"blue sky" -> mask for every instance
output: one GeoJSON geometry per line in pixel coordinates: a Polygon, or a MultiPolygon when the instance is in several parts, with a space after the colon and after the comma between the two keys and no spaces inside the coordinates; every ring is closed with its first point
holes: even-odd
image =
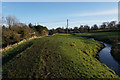
{"type": "Polygon", "coordinates": [[[85,24],[92,26],[90,25],[96,24],[100,25],[103,22],[115,20],[117,21],[118,17],[118,3],[116,2],[3,2],[2,5],[2,15],[5,17],[9,15],[14,16],[20,20],[20,22],[27,24],[31,23],[34,24],[40,24],[46,26],[50,29],[60,27],[66,27],[66,21],[68,18],[69,22],[69,27],[73,28],[73,27],[77,26],[78,27],[81,25],[87,25],[85,24]]]}

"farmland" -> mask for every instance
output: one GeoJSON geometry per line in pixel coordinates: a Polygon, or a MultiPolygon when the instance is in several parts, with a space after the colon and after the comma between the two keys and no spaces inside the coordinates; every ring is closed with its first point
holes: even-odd
{"type": "Polygon", "coordinates": [[[53,36],[47,36],[43,38],[37,38],[20,45],[3,53],[3,62],[7,56],[9,60],[6,60],[5,63],[3,63],[3,78],[82,78],[80,79],[85,78],[118,78],[118,77],[113,70],[109,69],[105,64],[100,63],[100,62],[98,59],[98,55],[97,53],[105,46],[102,44],[97,42],[97,41],[89,39],[85,37],[81,37],[80,38],[81,34],[70,35],[66,34],[57,34],[53,36]],[[12,53],[15,56],[11,56],[12,53]],[[20,52],[17,54],[15,53],[20,52]]]}

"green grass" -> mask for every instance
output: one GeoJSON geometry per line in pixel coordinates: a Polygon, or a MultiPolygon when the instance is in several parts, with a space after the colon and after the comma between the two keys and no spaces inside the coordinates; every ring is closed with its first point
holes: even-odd
{"type": "Polygon", "coordinates": [[[36,39],[31,39],[33,40],[30,40],[26,42],[19,44],[19,45],[7,50],[7,51],[2,52],[2,57],[3,61],[2,59],[2,65],[6,64],[6,63],[10,61],[8,60],[10,60],[18,54],[22,52],[28,48],[34,43],[32,42],[36,39]]]}
{"type": "Polygon", "coordinates": [[[79,36],[89,37],[93,37],[98,40],[108,43],[112,45],[112,50],[111,51],[114,58],[120,63],[120,31],[115,31],[111,32],[101,32],[87,33],[76,33],[73,35],[77,36],[81,37],[79,36]],[[118,43],[119,43],[119,44],[118,45],[118,43]]]}
{"type": "Polygon", "coordinates": [[[119,34],[120,36],[120,31],[115,31],[117,32],[113,31],[115,32],[101,32],[87,33],[75,33],[75,35],[80,36],[90,36],[95,38],[95,39],[103,41],[109,43],[115,43],[119,41],[120,41],[120,37],[119,34]]]}
{"type": "MultiPolygon", "coordinates": [[[[101,63],[100,62],[96,57],[99,50],[103,47],[104,47],[102,44],[97,42],[98,41],[88,39],[86,38],[78,37],[71,35],[62,34],[58,34],[54,36],[50,36],[42,38],[41,38],[34,40],[32,45],[28,48],[22,52],[18,54],[7,63],[4,65],[3,66],[3,78],[82,78],[118,78],[118,77],[115,73],[115,72],[110,69],[105,65],[101,63]]],[[[20,48],[19,46],[18,48],[20,48]]]]}

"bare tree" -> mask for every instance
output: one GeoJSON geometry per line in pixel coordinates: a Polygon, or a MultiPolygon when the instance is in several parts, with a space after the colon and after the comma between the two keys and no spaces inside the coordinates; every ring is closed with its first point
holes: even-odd
{"type": "Polygon", "coordinates": [[[6,19],[6,23],[8,24],[9,28],[18,23],[20,21],[14,16],[7,16],[6,19]]]}

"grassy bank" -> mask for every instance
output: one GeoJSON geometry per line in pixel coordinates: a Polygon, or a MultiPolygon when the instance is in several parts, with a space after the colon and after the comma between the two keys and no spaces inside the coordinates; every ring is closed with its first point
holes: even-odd
{"type": "MultiPolygon", "coordinates": [[[[118,78],[118,77],[115,73],[115,72],[110,69],[105,65],[100,63],[98,59],[97,61],[97,58],[95,58],[98,52],[103,46],[103,45],[94,40],[92,40],[85,38],[75,36],[71,35],[61,34],[56,34],[58,35],[50,36],[46,37],[37,39],[33,41],[32,42],[31,46],[13,57],[13,58],[3,65],[3,78],[82,78],[80,79],[85,78],[118,78]]],[[[18,49],[23,47],[25,46],[18,46],[17,50],[18,49]]],[[[9,51],[5,53],[9,53],[9,51]]],[[[15,50],[14,48],[13,51],[15,50]]],[[[7,55],[10,56],[12,55],[7,55]]],[[[16,50],[15,52],[17,52],[16,50]]]]}
{"type": "Polygon", "coordinates": [[[10,60],[15,57],[15,56],[19,54],[28,48],[33,44],[34,40],[38,39],[36,38],[37,39],[32,39],[17,45],[12,47],[13,48],[11,48],[7,50],[2,52],[2,65],[7,64],[5,63],[9,62],[9,60],[10,60]]]}
{"type": "Polygon", "coordinates": [[[83,36],[92,37],[96,39],[107,43],[112,44],[112,52],[111,50],[112,54],[116,60],[120,63],[120,31],[114,31],[112,32],[101,32],[87,33],[77,33],[73,35],[79,36],[83,36]]]}

